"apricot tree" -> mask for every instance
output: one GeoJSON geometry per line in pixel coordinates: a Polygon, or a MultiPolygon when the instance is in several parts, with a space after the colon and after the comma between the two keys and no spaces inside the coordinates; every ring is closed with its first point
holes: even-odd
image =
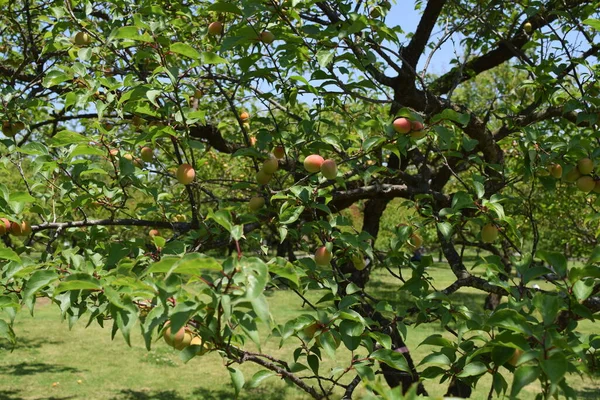
{"type": "Polygon", "coordinates": [[[81,319],[110,326],[128,341],[137,323],[148,348],[164,336],[186,359],[217,351],[226,362],[236,391],[276,375],[315,398],[352,398],[361,381],[372,398],[398,398],[400,393],[426,394],[428,385],[448,382],[447,395],[468,397],[483,375],[492,374],[490,396],[508,393],[515,398],[525,385],[539,380],[543,399],[558,393],[574,398],[567,375],[589,370],[599,344],[598,336],[581,334],[577,321],[593,320],[600,308],[600,248],[596,247],[597,196],[594,192],[600,151],[599,2],[590,0],[497,1],[433,0],[398,4],[421,15],[414,31],[406,31],[389,1],[324,0],[114,1],[0,0],[0,118],[2,122],[0,208],[3,246],[0,250],[0,337],[15,342],[14,317],[24,307],[34,310],[36,297],[48,296],[71,324],[81,319]],[[555,242],[560,235],[547,222],[551,190],[569,194],[568,211],[585,215],[587,242],[577,244],[586,261],[572,264],[555,242]],[[433,257],[411,258],[426,232],[434,232],[454,282],[446,287],[436,287],[427,276],[433,257]],[[306,303],[307,313],[287,321],[273,320],[264,290],[285,287],[306,303]],[[416,361],[405,342],[408,324],[438,324],[447,332],[422,341],[440,349],[416,361]],[[398,225],[386,250],[374,246],[387,205],[399,198],[415,215],[398,225]],[[380,299],[368,284],[372,271],[383,271],[407,300],[400,304],[380,299]],[[294,351],[282,359],[260,352],[259,325],[294,351]],[[478,310],[459,305],[451,295],[474,287],[488,297],[478,310]],[[318,367],[341,346],[351,352],[351,360],[339,360],[332,371],[318,367]],[[431,73],[431,62],[444,48],[450,55],[443,74],[431,73]],[[245,378],[236,364],[256,363],[264,370],[245,378]],[[359,206],[362,229],[355,228],[344,210],[359,206]],[[475,266],[465,264],[465,250],[480,250],[475,266]]]}

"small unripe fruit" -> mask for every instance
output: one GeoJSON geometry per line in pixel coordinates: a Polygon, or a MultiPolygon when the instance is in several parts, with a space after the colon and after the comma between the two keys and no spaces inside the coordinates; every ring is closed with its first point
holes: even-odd
{"type": "Polygon", "coordinates": [[[190,184],[194,179],[195,177],[195,171],[191,165],[186,163],[179,165],[176,174],[177,179],[181,184],[186,185],[190,184]]]}
{"type": "Polygon", "coordinates": [[[524,24],[524,28],[525,32],[530,33],[533,31],[533,28],[531,23],[530,22],[527,22],[524,24]]]}
{"type": "Polygon", "coordinates": [[[315,322],[314,324],[309,325],[302,330],[303,335],[309,340],[312,340],[315,334],[319,329],[319,324],[315,322]]]}
{"type": "Polygon", "coordinates": [[[578,161],[578,163],[577,167],[580,173],[584,175],[589,174],[594,170],[594,164],[592,160],[588,158],[583,158],[578,161]]]}
{"type": "Polygon", "coordinates": [[[149,232],[149,237],[152,238],[157,237],[155,236],[160,236],[160,232],[159,231],[155,229],[151,229],[149,232]]]}
{"type": "Polygon", "coordinates": [[[409,241],[409,243],[412,247],[417,248],[417,249],[421,247],[423,243],[423,239],[422,238],[419,234],[415,233],[414,233],[410,236],[409,241]]]}
{"type": "Polygon", "coordinates": [[[405,134],[410,132],[411,130],[411,122],[406,118],[398,118],[394,120],[393,125],[395,131],[399,133],[405,134]]]}
{"type": "Polygon", "coordinates": [[[26,236],[31,233],[31,227],[28,222],[24,221],[22,223],[12,222],[11,223],[10,227],[10,231],[13,235],[18,236],[26,236]]]}
{"type": "Polygon", "coordinates": [[[6,234],[10,232],[11,224],[11,223],[8,219],[4,218],[1,218],[0,221],[0,236],[6,235],[6,234]]]}
{"type": "Polygon", "coordinates": [[[12,124],[8,121],[3,121],[2,126],[2,131],[5,136],[9,137],[13,137],[15,136],[17,132],[16,129],[14,129],[12,124]]]}
{"type": "Polygon", "coordinates": [[[142,118],[137,115],[134,115],[131,120],[131,123],[135,126],[137,127],[141,125],[143,121],[142,118]]]}
{"type": "Polygon", "coordinates": [[[594,193],[599,193],[600,195],[600,180],[599,180],[595,182],[595,186],[593,190],[594,193]]]}
{"type": "Polygon", "coordinates": [[[248,112],[242,112],[239,117],[242,122],[245,122],[249,120],[250,116],[248,112]]]}
{"type": "Polygon", "coordinates": [[[324,246],[320,247],[319,247],[315,253],[314,259],[317,265],[329,265],[331,261],[332,257],[332,255],[330,251],[324,246]]]}
{"type": "Polygon", "coordinates": [[[86,46],[90,44],[91,42],[91,37],[85,32],[78,32],[75,36],[74,41],[76,45],[81,46],[86,46]]]}
{"type": "Polygon", "coordinates": [[[496,226],[492,224],[487,224],[482,228],[481,233],[481,237],[483,242],[487,243],[491,243],[495,241],[497,239],[498,235],[498,230],[496,226]]]}
{"type": "Polygon", "coordinates": [[[313,154],[306,157],[303,163],[306,170],[311,173],[319,172],[322,164],[323,164],[324,160],[320,155],[313,154]]]}
{"type": "Polygon", "coordinates": [[[123,155],[123,159],[124,158],[130,161],[133,161],[133,155],[129,153],[127,153],[123,155]]]}
{"type": "Polygon", "coordinates": [[[175,221],[178,222],[185,222],[187,219],[185,215],[180,214],[175,216],[175,221]]]}
{"type": "Polygon", "coordinates": [[[141,159],[146,162],[152,162],[153,158],[153,150],[149,147],[143,147],[140,152],[141,156],[141,159]]]}
{"type": "Polygon", "coordinates": [[[411,126],[411,130],[414,131],[422,131],[424,128],[424,126],[422,122],[418,121],[412,121],[411,126]]]}
{"type": "Polygon", "coordinates": [[[248,203],[248,206],[251,211],[256,211],[263,207],[265,203],[265,199],[262,197],[255,196],[257,197],[252,197],[248,203]]]}
{"type": "Polygon", "coordinates": [[[335,161],[331,159],[328,159],[322,162],[320,169],[323,176],[328,179],[335,179],[337,176],[337,166],[335,161]]]}
{"type": "Polygon", "coordinates": [[[223,30],[223,24],[221,23],[222,22],[216,21],[209,24],[208,28],[208,32],[210,35],[217,36],[222,34],[223,30]]]}
{"type": "Polygon", "coordinates": [[[119,151],[116,149],[110,149],[109,152],[110,156],[115,157],[118,155],[119,151]]]}
{"type": "Polygon", "coordinates": [[[174,340],[174,347],[178,350],[182,350],[184,349],[190,345],[193,338],[190,332],[184,332],[184,335],[181,341],[174,340]]]}
{"type": "Polygon", "coordinates": [[[203,343],[202,339],[198,336],[194,336],[191,341],[189,345],[192,346],[201,346],[201,348],[195,353],[198,355],[204,354],[207,350],[207,346],[204,344],[203,343]]]}
{"type": "Polygon", "coordinates": [[[262,170],[260,170],[256,175],[256,179],[259,184],[262,185],[267,185],[270,181],[272,177],[272,175],[270,174],[268,174],[262,170]]]}
{"type": "MultiPolygon", "coordinates": [[[[170,326],[165,329],[163,333],[163,337],[166,343],[171,346],[175,346],[176,343],[180,343],[183,341],[185,334],[186,333],[184,328],[183,327],[178,331],[174,334],[171,332],[171,328],[170,326]]],[[[169,322],[166,323],[169,324],[169,322]]]]}
{"type": "Polygon", "coordinates": [[[283,159],[285,156],[285,150],[283,146],[277,146],[273,151],[273,155],[278,159],[283,159]]]}
{"type": "Polygon", "coordinates": [[[279,165],[277,159],[272,158],[268,158],[270,159],[265,160],[263,164],[262,169],[265,173],[270,174],[271,174],[275,173],[278,169],[279,165]]]}
{"type": "Polygon", "coordinates": [[[19,121],[16,121],[12,126],[13,131],[16,133],[24,129],[25,129],[25,125],[23,122],[19,121]]]}
{"type": "Polygon", "coordinates": [[[582,192],[588,193],[594,189],[596,184],[595,180],[590,176],[582,176],[577,180],[576,184],[579,190],[584,191],[582,192]]]}
{"type": "Polygon", "coordinates": [[[261,31],[260,38],[259,36],[260,41],[266,44],[271,44],[274,40],[275,39],[274,34],[269,31],[263,31],[262,33],[261,31]]]}
{"type": "Polygon", "coordinates": [[[21,229],[22,235],[26,236],[32,233],[32,229],[30,224],[26,221],[23,221],[21,224],[21,229]]]}
{"type": "Polygon", "coordinates": [[[553,164],[548,167],[549,174],[556,179],[560,179],[562,176],[562,166],[559,164],[553,164]]]}
{"type": "Polygon", "coordinates": [[[144,167],[144,162],[139,158],[135,158],[133,161],[134,166],[141,169],[144,167]]]}
{"type": "Polygon", "coordinates": [[[564,178],[565,182],[572,183],[576,181],[581,177],[581,173],[579,171],[577,167],[573,167],[565,176],[564,174],[563,180],[564,178]]]}
{"type": "Polygon", "coordinates": [[[351,260],[355,268],[360,271],[361,270],[362,270],[366,267],[366,263],[364,258],[360,255],[354,255],[351,260]]]}
{"type": "Polygon", "coordinates": [[[515,349],[515,350],[512,357],[508,360],[508,364],[515,366],[517,365],[518,361],[523,353],[524,352],[520,349],[515,349]]]}
{"type": "Polygon", "coordinates": [[[419,131],[411,131],[410,134],[411,138],[415,139],[413,140],[418,140],[426,136],[428,131],[422,130],[419,131]]]}

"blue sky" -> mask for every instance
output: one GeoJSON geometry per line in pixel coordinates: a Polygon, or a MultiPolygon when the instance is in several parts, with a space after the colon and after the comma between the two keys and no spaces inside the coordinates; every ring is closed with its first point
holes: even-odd
{"type": "MultiPolygon", "coordinates": [[[[425,5],[418,12],[414,8],[414,2],[408,2],[404,0],[399,0],[397,4],[393,4],[391,9],[386,18],[386,23],[390,26],[394,26],[398,25],[407,33],[411,33],[415,32],[425,5]]],[[[455,56],[452,42],[448,41],[436,51],[428,67],[428,72],[434,74],[438,75],[450,71],[450,66],[449,61],[455,56]]],[[[429,53],[427,49],[426,52],[420,59],[419,68],[422,69],[429,53]]],[[[433,32],[434,36],[440,29],[436,27],[433,32]]]]}

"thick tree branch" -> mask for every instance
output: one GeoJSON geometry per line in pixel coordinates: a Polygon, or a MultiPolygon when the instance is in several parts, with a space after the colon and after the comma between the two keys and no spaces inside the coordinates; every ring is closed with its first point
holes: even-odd
{"type": "Polygon", "coordinates": [[[282,377],[289,380],[298,387],[310,395],[315,399],[321,399],[325,396],[320,395],[313,387],[308,385],[297,376],[287,370],[286,369],[260,357],[241,350],[236,350],[238,354],[240,364],[244,362],[249,361],[257,364],[280,375],[282,377]]]}
{"type": "MultiPolygon", "coordinates": [[[[429,87],[430,91],[437,95],[447,94],[455,85],[461,83],[474,77],[485,71],[489,70],[504,63],[517,55],[516,49],[520,50],[530,39],[522,27],[514,37],[509,40],[501,40],[495,49],[471,60],[465,64],[454,68],[434,81],[429,87]]],[[[550,2],[546,8],[547,12],[544,14],[537,14],[526,21],[531,23],[533,29],[538,29],[555,21],[562,14],[558,11],[566,10],[589,3],[585,0],[574,0],[558,1],[550,2]]]]}
{"type": "Polygon", "coordinates": [[[410,70],[415,70],[419,60],[424,51],[430,37],[431,33],[446,2],[446,0],[429,0],[427,4],[415,33],[407,47],[403,49],[402,54],[404,61],[404,63],[410,65],[410,70]]]}
{"type": "Polygon", "coordinates": [[[187,231],[194,228],[191,223],[185,222],[177,222],[159,221],[132,219],[103,219],[99,220],[88,220],[64,222],[59,222],[45,223],[32,226],[32,232],[37,232],[50,229],[59,229],[63,230],[69,228],[75,228],[93,226],[138,226],[170,229],[180,231],[187,231]]]}
{"type": "Polygon", "coordinates": [[[229,142],[225,140],[216,126],[212,125],[195,125],[189,127],[190,131],[190,137],[197,139],[203,139],[214,148],[222,153],[226,153],[230,154],[243,147],[241,145],[229,142]]]}

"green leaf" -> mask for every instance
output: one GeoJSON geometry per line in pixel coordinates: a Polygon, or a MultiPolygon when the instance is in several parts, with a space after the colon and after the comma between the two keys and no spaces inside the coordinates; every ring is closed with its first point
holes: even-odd
{"type": "Polygon", "coordinates": [[[10,194],[9,201],[14,202],[20,202],[31,203],[36,201],[36,199],[26,192],[15,192],[10,194]]]}
{"type": "Polygon", "coordinates": [[[361,342],[361,335],[364,330],[364,326],[359,322],[354,321],[350,320],[343,320],[339,326],[339,331],[343,342],[348,349],[352,351],[356,350],[359,346],[361,342]]]}
{"type": "Polygon", "coordinates": [[[244,275],[246,283],[246,299],[253,299],[261,296],[266,286],[268,279],[268,269],[266,264],[260,259],[256,257],[250,257],[241,259],[242,269],[242,274],[244,275]]]}
{"type": "Polygon", "coordinates": [[[200,253],[188,253],[178,261],[174,263],[167,273],[168,276],[173,273],[192,275],[200,275],[202,271],[207,271],[209,270],[218,271],[222,270],[222,266],[213,258],[200,253]]]}
{"type": "Polygon", "coordinates": [[[272,263],[274,264],[268,264],[269,272],[278,276],[286,279],[293,283],[295,287],[299,287],[299,277],[297,272],[292,264],[283,259],[284,265],[272,263]]]}
{"type": "Polygon", "coordinates": [[[431,119],[430,124],[434,124],[441,121],[446,120],[453,121],[465,126],[469,123],[470,119],[470,115],[466,114],[459,113],[453,110],[449,109],[445,109],[445,110],[438,114],[434,115],[431,119]]]}
{"type": "Polygon", "coordinates": [[[304,206],[300,206],[298,207],[289,207],[279,216],[280,222],[281,224],[285,225],[290,224],[296,222],[304,210],[305,208],[304,206]]]}
{"type": "Polygon", "coordinates": [[[488,325],[496,327],[501,327],[517,332],[526,334],[531,335],[531,329],[528,324],[524,316],[520,315],[517,311],[510,309],[502,309],[496,311],[492,314],[488,320],[488,325]]]}
{"type": "Polygon", "coordinates": [[[582,23],[590,26],[594,29],[600,31],[600,19],[593,19],[589,18],[585,20],[582,23]]]}
{"type": "Polygon", "coordinates": [[[317,53],[317,60],[319,64],[322,68],[326,68],[328,65],[332,63],[335,55],[335,52],[330,50],[319,50],[317,53]]]}
{"type": "Polygon", "coordinates": [[[153,38],[147,33],[139,34],[139,28],[134,26],[125,26],[119,28],[111,34],[112,37],[118,39],[127,39],[136,41],[149,42],[153,42],[153,38]]]}
{"type": "Polygon", "coordinates": [[[231,379],[235,389],[236,397],[240,395],[239,394],[244,385],[245,382],[243,373],[239,370],[239,369],[231,367],[226,368],[228,369],[231,379]]]}
{"type": "Polygon", "coordinates": [[[78,133],[66,130],[62,130],[55,135],[49,140],[49,144],[53,147],[60,147],[67,146],[73,144],[87,142],[90,140],[82,135],[78,133]]]}
{"type": "Polygon", "coordinates": [[[203,64],[228,64],[229,62],[225,59],[212,52],[202,52],[200,57],[203,64]]]}
{"type": "Polygon", "coordinates": [[[262,321],[266,323],[270,322],[269,306],[264,295],[258,297],[251,300],[251,304],[254,311],[260,319],[262,321]]]}
{"type": "Polygon", "coordinates": [[[443,347],[454,348],[454,343],[447,339],[442,337],[440,334],[434,334],[429,336],[419,344],[419,346],[424,345],[428,345],[439,346],[443,347]]]}
{"type": "Polygon", "coordinates": [[[268,378],[277,375],[273,372],[264,370],[261,370],[254,374],[250,381],[245,385],[246,387],[251,389],[259,386],[261,382],[268,378]]]}
{"type": "Polygon", "coordinates": [[[33,313],[33,298],[36,293],[41,289],[55,281],[59,278],[55,271],[47,270],[38,270],[33,273],[25,285],[25,288],[23,292],[23,298],[25,302],[33,313]]]}
{"type": "Polygon", "coordinates": [[[593,279],[588,279],[584,280],[580,280],[576,282],[573,286],[573,293],[578,301],[582,301],[588,298],[592,294],[594,289],[595,283],[593,279]]]}
{"type": "Polygon", "coordinates": [[[17,262],[18,263],[22,263],[22,261],[18,254],[13,250],[10,248],[0,248],[0,259],[3,259],[17,262]]]}
{"type": "Polygon", "coordinates": [[[375,340],[384,348],[390,349],[392,345],[391,337],[383,333],[374,331],[376,332],[369,332],[368,336],[372,338],[375,340]]]}
{"type": "Polygon", "coordinates": [[[445,238],[449,238],[451,236],[452,232],[452,226],[450,223],[446,222],[441,222],[443,223],[437,223],[437,228],[440,232],[445,238]]]}
{"type": "Polygon", "coordinates": [[[320,362],[318,357],[314,354],[310,354],[308,355],[307,356],[307,362],[310,368],[315,374],[316,375],[318,375],[319,371],[320,362]]]}
{"type": "Polygon", "coordinates": [[[317,336],[317,339],[322,348],[323,348],[333,360],[336,356],[336,351],[338,344],[335,339],[331,331],[326,331],[317,336]]]}
{"type": "Polygon", "coordinates": [[[451,361],[448,357],[448,356],[442,353],[436,352],[430,354],[423,358],[423,359],[419,364],[419,365],[426,364],[434,364],[439,365],[450,366],[452,362],[451,361]]]}
{"type": "Polygon", "coordinates": [[[514,375],[510,398],[516,398],[519,393],[523,388],[537,379],[540,373],[539,367],[534,365],[522,365],[516,369],[514,375]]]}
{"type": "Polygon", "coordinates": [[[43,80],[43,86],[48,88],[59,85],[59,84],[64,82],[69,81],[74,78],[72,76],[67,74],[62,71],[53,70],[48,72],[45,76],[43,80]]]}
{"type": "Polygon", "coordinates": [[[170,51],[187,57],[193,59],[199,59],[201,56],[201,54],[191,46],[187,44],[179,42],[175,43],[173,43],[170,47],[170,51]]]}
{"type": "Polygon", "coordinates": [[[218,210],[220,211],[214,212],[210,211],[208,214],[207,219],[211,219],[218,223],[220,225],[228,231],[226,232],[231,232],[233,225],[231,221],[231,215],[229,212],[222,210],[218,210]]]}
{"type": "Polygon", "coordinates": [[[561,278],[566,276],[567,268],[567,262],[566,257],[561,253],[541,250],[537,252],[537,256],[548,263],[561,278]]]}
{"type": "Polygon", "coordinates": [[[4,320],[0,319],[0,338],[3,338],[7,340],[13,345],[16,343],[16,338],[13,330],[11,326],[7,323],[4,320]]]}
{"type": "Polygon", "coordinates": [[[238,315],[238,321],[240,325],[245,334],[256,344],[259,352],[261,352],[260,339],[258,329],[255,318],[251,314],[247,313],[243,313],[239,319],[240,315],[238,315]]]}
{"type": "Polygon", "coordinates": [[[380,349],[373,352],[370,356],[370,358],[384,363],[391,367],[401,371],[410,372],[410,369],[406,360],[402,353],[394,351],[390,349],[380,349]]]}
{"type": "Polygon", "coordinates": [[[569,269],[569,281],[573,283],[582,278],[587,277],[596,278],[600,278],[600,266],[594,265],[587,265],[583,267],[573,268],[569,269]]]}
{"type": "Polygon", "coordinates": [[[487,372],[488,369],[486,365],[480,362],[473,362],[468,364],[467,363],[463,369],[457,376],[461,378],[480,375],[486,372],[487,372]]]}
{"type": "Polygon", "coordinates": [[[150,267],[145,273],[167,273],[173,268],[174,264],[178,262],[181,258],[177,256],[166,256],[157,262],[153,263],[150,267]]]}
{"type": "Polygon", "coordinates": [[[540,362],[540,365],[543,371],[548,377],[551,382],[555,384],[559,383],[563,378],[566,373],[568,364],[565,355],[561,352],[556,352],[546,359],[542,359],[540,362]]]}
{"type": "Polygon", "coordinates": [[[242,16],[243,14],[240,8],[235,5],[236,4],[225,2],[217,2],[208,7],[207,10],[215,12],[226,13],[230,13],[242,16]]]}
{"type": "Polygon", "coordinates": [[[100,290],[102,287],[99,280],[87,274],[81,273],[77,273],[69,276],[63,281],[59,283],[54,292],[55,294],[73,290],[100,290]]]}

